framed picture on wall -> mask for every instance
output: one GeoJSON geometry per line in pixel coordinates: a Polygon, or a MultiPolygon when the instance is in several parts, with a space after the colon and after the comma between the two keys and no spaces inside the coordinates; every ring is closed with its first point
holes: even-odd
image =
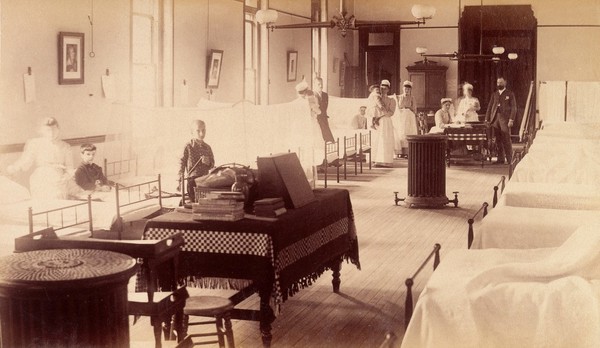
{"type": "Polygon", "coordinates": [[[218,88],[219,86],[220,76],[222,68],[223,52],[222,50],[211,50],[210,54],[208,58],[207,79],[207,88],[218,88]]]}
{"type": "Polygon", "coordinates": [[[69,84],[84,84],[84,33],[59,32],[58,39],[58,81],[60,85],[69,84]]]}
{"type": "Polygon", "coordinates": [[[290,51],[288,52],[287,53],[287,81],[289,82],[296,81],[297,77],[297,64],[298,52],[296,51],[290,51]]]}

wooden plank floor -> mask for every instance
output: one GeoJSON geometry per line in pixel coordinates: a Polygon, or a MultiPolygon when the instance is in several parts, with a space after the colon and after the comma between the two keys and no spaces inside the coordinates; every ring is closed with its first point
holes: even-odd
{"type": "MultiPolygon", "coordinates": [[[[399,345],[404,333],[404,309],[405,291],[404,280],[411,275],[437,242],[441,244],[442,263],[446,252],[453,249],[466,248],[467,219],[478,209],[483,201],[491,202],[493,185],[508,171],[507,166],[489,165],[482,169],[477,165],[453,166],[447,170],[447,192],[450,199],[452,191],[459,191],[459,208],[449,207],[442,209],[410,209],[393,204],[393,191],[399,191],[400,198],[406,196],[407,160],[396,160],[393,169],[375,168],[356,178],[352,175],[339,184],[329,182],[331,187],[347,188],[351,194],[359,240],[362,270],[358,271],[352,264],[344,264],[341,277],[342,281],[340,294],[334,294],[331,289],[331,272],[326,273],[311,287],[303,290],[283,304],[282,311],[273,324],[273,347],[379,347],[387,331],[395,333],[399,345]]],[[[237,347],[261,347],[257,322],[235,321],[233,327],[237,347]]],[[[152,332],[147,320],[142,320],[131,328],[132,347],[152,347],[152,332]]],[[[431,268],[427,267],[415,281],[414,289],[415,300],[431,274],[431,268]]],[[[241,305],[258,307],[258,301],[255,296],[241,305]]],[[[164,346],[173,347],[173,342],[166,342],[164,346]]]]}

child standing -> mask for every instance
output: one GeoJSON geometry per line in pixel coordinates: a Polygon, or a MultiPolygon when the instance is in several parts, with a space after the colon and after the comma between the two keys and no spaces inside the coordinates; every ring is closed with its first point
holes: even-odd
{"type": "Polygon", "coordinates": [[[206,124],[201,120],[194,120],[191,124],[191,133],[193,138],[186,145],[182,156],[180,162],[179,177],[185,176],[187,180],[187,189],[189,200],[195,203],[195,186],[196,188],[195,178],[202,176],[207,175],[209,170],[214,166],[214,158],[212,150],[210,146],[204,142],[206,131],[206,124]]]}
{"type": "Polygon", "coordinates": [[[96,146],[93,144],[85,143],[80,146],[80,154],[82,161],[78,168],[76,169],[74,177],[77,185],[84,190],[91,191],[98,191],[107,192],[111,190],[109,182],[105,176],[101,167],[94,163],[93,163],[96,152],[96,146]]]}

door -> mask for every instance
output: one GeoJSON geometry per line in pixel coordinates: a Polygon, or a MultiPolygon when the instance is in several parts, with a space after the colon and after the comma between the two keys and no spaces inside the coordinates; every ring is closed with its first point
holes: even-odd
{"type": "MultiPolygon", "coordinates": [[[[482,108],[480,113],[484,113],[492,93],[496,87],[496,77],[503,76],[508,80],[508,88],[514,91],[518,109],[515,124],[519,125],[522,118],[529,90],[530,82],[536,80],[537,32],[537,21],[530,5],[503,5],[501,6],[465,6],[459,25],[461,52],[490,54],[493,46],[501,46],[505,48],[505,53],[501,56],[502,60],[498,62],[486,61],[459,61],[459,82],[469,82],[474,85],[474,95],[479,98],[482,108]],[[519,57],[515,60],[507,60],[507,53],[517,53],[519,57]]],[[[513,134],[518,133],[519,127],[512,127],[513,134]]]]}
{"type": "Polygon", "coordinates": [[[391,89],[390,93],[396,93],[400,92],[399,79],[400,36],[398,27],[378,26],[371,26],[373,27],[361,28],[359,32],[359,86],[360,96],[368,96],[368,87],[373,84],[378,84],[384,79],[390,80],[391,85],[391,89]]]}

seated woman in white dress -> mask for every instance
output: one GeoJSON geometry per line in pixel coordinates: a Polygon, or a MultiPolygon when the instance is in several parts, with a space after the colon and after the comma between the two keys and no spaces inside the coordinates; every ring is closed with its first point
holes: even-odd
{"type": "Polygon", "coordinates": [[[70,145],[59,139],[59,126],[57,120],[52,117],[47,117],[42,122],[40,129],[41,137],[28,140],[25,145],[24,151],[19,160],[7,168],[8,174],[13,174],[19,171],[26,171],[34,165],[34,170],[30,177],[30,193],[32,198],[37,199],[66,199],[67,195],[67,182],[73,171],[73,156],[71,152],[70,145]]]}
{"type": "Polygon", "coordinates": [[[473,91],[473,86],[469,83],[465,83],[462,89],[463,95],[458,101],[458,108],[456,114],[456,122],[460,123],[471,122],[475,122],[479,121],[478,112],[481,107],[478,98],[472,97],[473,91]]]}
{"type": "Polygon", "coordinates": [[[441,109],[438,110],[435,115],[435,126],[431,128],[430,133],[444,133],[444,129],[448,127],[452,122],[452,117],[450,113],[450,108],[452,104],[452,98],[441,98],[441,109]]]}

